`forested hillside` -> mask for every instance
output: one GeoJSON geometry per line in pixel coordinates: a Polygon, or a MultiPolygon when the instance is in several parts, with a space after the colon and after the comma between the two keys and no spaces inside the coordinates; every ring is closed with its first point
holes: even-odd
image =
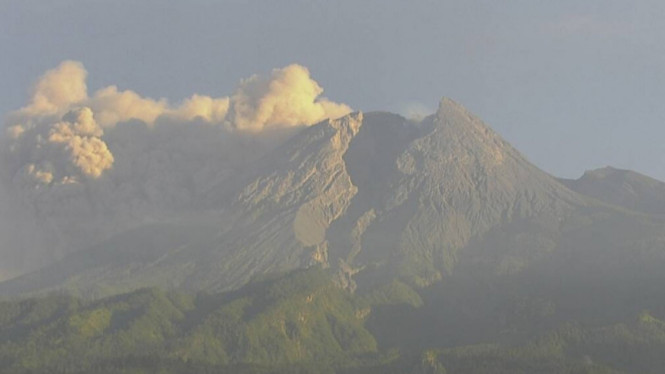
{"type": "Polygon", "coordinates": [[[583,290],[584,285],[576,285],[579,294],[554,287],[517,287],[509,281],[502,285],[478,284],[473,288],[453,286],[417,291],[398,281],[369,292],[351,294],[337,286],[327,271],[316,267],[252,283],[235,292],[192,296],[146,289],[93,301],[58,295],[0,303],[0,363],[3,373],[412,373],[659,373],[665,362],[665,296],[660,288],[642,284],[624,285],[608,284],[594,290],[583,290]]]}

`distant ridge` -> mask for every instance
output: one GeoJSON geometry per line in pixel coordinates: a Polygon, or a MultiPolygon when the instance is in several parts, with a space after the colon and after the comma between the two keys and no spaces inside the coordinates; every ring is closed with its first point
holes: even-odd
{"type": "Polygon", "coordinates": [[[609,167],[586,171],[583,176],[576,180],[561,179],[561,182],[576,192],[592,197],[601,201],[633,210],[651,214],[665,214],[665,182],[660,181],[633,171],[609,167]]]}

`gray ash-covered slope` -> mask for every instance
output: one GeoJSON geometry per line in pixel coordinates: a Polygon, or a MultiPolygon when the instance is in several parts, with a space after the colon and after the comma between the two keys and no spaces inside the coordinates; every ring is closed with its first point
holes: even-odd
{"type": "Polygon", "coordinates": [[[553,221],[566,216],[585,203],[580,197],[528,162],[512,147],[478,119],[461,106],[448,99],[443,99],[436,114],[426,119],[417,126],[417,133],[409,135],[395,134],[387,138],[383,145],[389,148],[391,139],[405,139],[389,155],[369,154],[372,147],[368,145],[385,135],[385,131],[399,132],[397,128],[386,129],[385,121],[366,121],[345,157],[353,182],[360,187],[357,198],[353,200],[350,212],[337,222],[330,235],[331,251],[338,253],[344,251],[343,262],[352,264],[355,270],[365,269],[356,276],[361,279],[379,275],[379,280],[396,275],[416,285],[427,285],[453,272],[459,261],[458,251],[468,246],[473,237],[481,237],[491,228],[499,224],[539,216],[551,216],[553,221]],[[381,171],[373,174],[366,171],[381,171]]]}
{"type": "Polygon", "coordinates": [[[336,219],[356,190],[345,171],[342,156],[362,121],[362,114],[352,114],[337,120],[329,120],[305,129],[261,160],[234,181],[223,181],[218,190],[225,191],[217,195],[214,189],[208,193],[209,207],[219,210],[203,225],[192,225],[189,221],[150,225],[152,233],[167,232],[178,237],[171,239],[178,245],[163,245],[156,234],[154,243],[134,240],[143,229],[117,235],[92,249],[71,254],[55,264],[39,271],[0,284],[0,293],[13,294],[62,288],[88,295],[121,292],[144,286],[162,286],[198,290],[221,290],[237,288],[251,279],[264,274],[291,270],[311,264],[313,254],[305,251],[314,248],[327,222],[336,219]],[[229,183],[240,185],[234,193],[227,193],[229,183]],[[205,226],[195,235],[189,235],[199,226],[205,226]],[[217,225],[217,230],[207,230],[212,225],[217,225]],[[325,205],[326,211],[316,210],[325,205]]]}
{"type": "Polygon", "coordinates": [[[561,182],[576,192],[583,194],[604,202],[640,212],[655,214],[665,214],[665,183],[633,171],[608,167],[585,172],[583,176],[576,180],[561,179],[561,182]]]}
{"type": "Polygon", "coordinates": [[[284,271],[326,261],[325,235],[330,224],[344,214],[358,189],[351,181],[343,159],[351,141],[364,121],[361,113],[355,113],[336,120],[329,120],[304,130],[258,163],[250,172],[245,186],[227,203],[226,214],[229,223],[219,235],[219,240],[212,248],[204,248],[195,274],[184,282],[188,288],[224,289],[240,286],[255,276],[268,273],[284,271]]]}
{"type": "Polygon", "coordinates": [[[437,113],[419,124],[412,123],[397,115],[386,113],[355,114],[307,129],[271,155],[263,165],[257,166],[258,174],[240,193],[231,208],[234,223],[220,239],[227,251],[211,251],[213,258],[200,265],[192,286],[219,287],[248,280],[251,275],[320,263],[339,269],[342,283],[352,285],[352,275],[363,271],[374,278],[378,275],[399,276],[419,285],[426,285],[438,280],[455,266],[457,250],[464,247],[473,236],[478,236],[499,223],[546,213],[560,217],[583,203],[577,195],[526,161],[518,152],[462,107],[444,98],[437,113]],[[224,274],[224,280],[213,275],[224,274]]]}
{"type": "Polygon", "coordinates": [[[426,286],[451,276],[516,274],[544,268],[565,268],[570,260],[603,257],[602,263],[612,267],[631,257],[635,263],[648,262],[663,253],[663,223],[659,218],[631,213],[582,196],[527,161],[523,156],[467,110],[447,98],[442,100],[438,112],[416,124],[392,113],[353,114],[304,129],[247,170],[234,193],[216,196],[214,188],[209,195],[212,207],[220,204],[218,222],[207,222],[206,229],[190,236],[192,228],[166,229],[179,236],[177,248],[166,244],[142,257],[143,248],[156,246],[132,240],[136,235],[119,235],[93,250],[76,253],[46,269],[0,284],[0,293],[33,292],[61,288],[96,294],[112,293],[143,286],[164,286],[196,290],[224,290],[236,288],[257,276],[320,264],[333,270],[344,287],[363,287],[397,278],[416,286],[426,286]],[[633,258],[635,247],[642,257],[633,258]],[[93,259],[85,261],[76,260],[80,256],[93,259]]]}

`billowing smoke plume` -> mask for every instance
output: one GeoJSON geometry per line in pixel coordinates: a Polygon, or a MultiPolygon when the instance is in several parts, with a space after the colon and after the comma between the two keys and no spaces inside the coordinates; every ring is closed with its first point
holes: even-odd
{"type": "Polygon", "coordinates": [[[270,126],[293,126],[316,123],[326,118],[334,118],[342,116],[350,112],[350,108],[346,105],[334,103],[325,99],[315,100],[324,91],[315,81],[310,78],[309,72],[306,68],[299,65],[291,65],[281,69],[275,69],[269,78],[254,76],[243,81],[236,92],[231,98],[231,110],[229,119],[237,128],[252,131],[260,131],[270,126]]]}
{"type": "MultiPolygon", "coordinates": [[[[32,237],[31,247],[42,247],[42,251],[26,251],[20,240],[0,244],[17,248],[22,254],[21,262],[36,266],[42,265],[67,252],[84,247],[120,231],[142,223],[172,218],[207,205],[202,200],[213,194],[221,194],[230,180],[239,176],[246,165],[301,127],[311,125],[325,119],[342,116],[351,111],[349,107],[320,97],[323,90],[304,67],[295,65],[273,70],[268,77],[254,76],[240,82],[232,96],[217,98],[196,94],[173,106],[165,99],[146,98],[130,90],[121,90],[114,86],[103,88],[89,95],[86,82],[87,72],[80,62],[66,61],[46,72],[36,83],[26,106],[6,116],[0,161],[5,191],[0,191],[0,198],[14,203],[23,219],[31,222],[23,227],[40,232],[36,239],[33,231],[25,235],[32,237]],[[35,245],[35,240],[42,240],[42,245],[35,245]]],[[[1,219],[0,225],[16,220],[17,214],[1,219]]],[[[0,252],[6,262],[8,253],[0,252]]]]}
{"type": "Polygon", "coordinates": [[[26,172],[43,184],[66,181],[72,181],[68,166],[53,157],[66,153],[70,163],[84,175],[96,178],[112,166],[114,158],[103,138],[103,129],[113,128],[119,123],[136,120],[151,126],[158,122],[191,122],[197,120],[210,124],[224,125],[228,130],[256,133],[269,129],[294,127],[314,124],[326,118],[340,117],[350,112],[349,106],[332,102],[324,98],[318,99],[323,90],[311,77],[307,69],[299,65],[293,65],[273,70],[269,77],[254,76],[242,81],[234,94],[230,97],[214,98],[196,94],[172,108],[165,99],[156,100],[142,97],[131,90],[120,91],[115,85],[98,90],[92,97],[88,97],[86,81],[87,73],[81,63],[66,60],[56,68],[45,73],[35,86],[31,102],[25,107],[9,115],[7,134],[10,140],[11,153],[20,153],[15,159],[26,172]],[[28,160],[23,153],[30,153],[28,160]]]}
{"type": "Polygon", "coordinates": [[[47,121],[40,125],[24,128],[20,125],[15,125],[9,128],[9,154],[13,159],[14,170],[10,170],[16,177],[16,172],[41,184],[47,185],[54,182],[65,183],[77,182],[81,177],[99,178],[105,170],[112,168],[114,159],[105,142],[101,140],[104,131],[97,124],[90,108],[84,107],[67,112],[59,121],[47,121]]]}
{"type": "Polygon", "coordinates": [[[17,114],[28,116],[36,116],[53,115],[58,113],[74,104],[87,100],[87,90],[86,81],[87,73],[82,64],[74,61],[65,61],[56,68],[45,73],[39,80],[35,86],[32,95],[32,100],[27,106],[19,110],[17,114]]]}

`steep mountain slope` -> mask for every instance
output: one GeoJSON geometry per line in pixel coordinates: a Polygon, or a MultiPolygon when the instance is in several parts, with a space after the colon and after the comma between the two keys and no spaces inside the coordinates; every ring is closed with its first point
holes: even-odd
{"type": "MultiPolygon", "coordinates": [[[[164,246],[158,234],[141,235],[141,228],[129,233],[120,234],[93,249],[72,254],[44,270],[23,276],[2,284],[2,292],[11,294],[64,287],[88,295],[96,295],[130,290],[127,286],[163,286],[198,290],[237,288],[255,276],[267,273],[289,270],[319,262],[325,262],[325,244],[321,238],[330,222],[341,214],[356,191],[346,172],[342,156],[362,122],[362,114],[353,114],[337,120],[328,120],[304,130],[255,165],[243,175],[238,176],[237,184],[241,186],[234,193],[219,195],[209,193],[210,206],[219,207],[219,213],[200,229],[186,221],[184,226],[180,223],[153,225],[147,230],[169,232],[172,241],[180,244],[176,247],[164,246]],[[115,254],[130,261],[115,261],[115,254]],[[147,248],[153,248],[148,255],[141,255],[147,248]],[[87,261],[78,260],[81,256],[95,259],[87,261]],[[145,241],[134,240],[135,235],[141,236],[145,241]],[[137,253],[128,257],[121,254],[133,252],[137,253]],[[207,229],[216,224],[217,230],[207,229]]],[[[226,191],[227,185],[218,190],[226,191]]]]}
{"type": "Polygon", "coordinates": [[[246,184],[229,204],[227,216],[233,221],[220,235],[220,242],[206,253],[207,260],[199,263],[197,275],[187,281],[194,288],[226,288],[240,285],[248,280],[252,275],[287,270],[316,263],[326,263],[326,231],[332,222],[344,214],[357,190],[350,180],[343,157],[363,121],[363,114],[355,113],[336,120],[330,120],[304,130],[256,166],[246,184]]]}
{"type": "Polygon", "coordinates": [[[633,210],[651,214],[665,214],[665,183],[633,171],[607,167],[600,169],[587,171],[583,176],[576,180],[561,179],[561,182],[573,190],[584,195],[589,196],[601,201],[633,210]]]}
{"type": "Polygon", "coordinates": [[[607,272],[629,261],[636,268],[660,263],[665,241],[662,219],[615,208],[578,194],[527,161],[521,154],[459,104],[443,98],[437,113],[416,124],[391,113],[352,114],[304,129],[237,178],[235,192],[225,186],[204,196],[217,211],[204,225],[171,224],[137,229],[168,232],[175,247],[161,243],[160,234],[122,234],[92,250],[76,253],[47,269],[0,284],[0,294],[13,294],[63,288],[97,296],[148,285],[193,290],[228,290],[240,287],[255,277],[319,264],[336,272],[338,285],[353,290],[360,286],[367,289],[399,279],[414,287],[427,287],[446,277],[484,276],[543,271],[550,274],[571,270],[570,264],[587,264],[607,272]]]}
{"type": "MultiPolygon", "coordinates": [[[[580,197],[528,162],[513,148],[479,120],[459,105],[448,99],[443,99],[437,113],[418,124],[418,133],[411,137],[395,135],[390,139],[406,138],[392,158],[368,155],[367,139],[381,139],[382,121],[368,121],[351,144],[346,159],[354,184],[361,186],[357,197],[352,202],[352,208],[358,207],[354,215],[348,215],[340,220],[340,226],[346,224],[347,242],[334,246],[336,251],[351,248],[343,257],[346,262],[355,262],[357,266],[374,267],[378,273],[397,274],[418,285],[427,285],[452,272],[457,262],[457,251],[466,246],[473,237],[481,236],[493,226],[520,218],[526,219],[541,214],[551,216],[554,220],[572,213],[576,208],[585,204],[580,197]],[[381,177],[362,172],[363,167],[368,170],[382,170],[381,177]]],[[[333,232],[330,241],[345,237],[342,229],[333,232]]],[[[390,146],[390,141],[385,141],[380,146],[390,146]]]]}

